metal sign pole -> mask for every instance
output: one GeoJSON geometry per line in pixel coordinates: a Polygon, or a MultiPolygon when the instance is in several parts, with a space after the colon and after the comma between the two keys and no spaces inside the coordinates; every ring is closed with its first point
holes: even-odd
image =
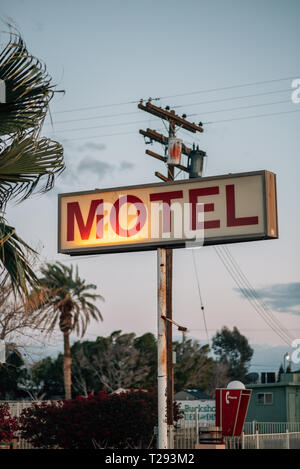
{"type": "Polygon", "coordinates": [[[167,414],[167,351],[166,328],[166,320],[162,317],[166,318],[167,306],[166,283],[167,270],[166,265],[166,249],[162,248],[157,248],[158,295],[158,312],[157,310],[158,318],[158,443],[157,445],[158,449],[168,449],[167,414]]]}

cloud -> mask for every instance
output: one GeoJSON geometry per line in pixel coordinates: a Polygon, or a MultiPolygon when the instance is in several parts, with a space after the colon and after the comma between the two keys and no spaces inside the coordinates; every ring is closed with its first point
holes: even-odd
{"type": "MultiPolygon", "coordinates": [[[[97,182],[104,179],[105,177],[110,176],[117,172],[121,172],[131,170],[136,166],[130,162],[124,161],[113,164],[99,159],[99,158],[88,155],[76,161],[72,160],[68,154],[65,155],[66,168],[62,175],[58,179],[53,190],[50,193],[51,196],[55,196],[59,193],[63,193],[73,191],[83,190],[82,185],[86,183],[88,177],[89,183],[93,184],[93,181],[97,180],[97,182]]],[[[92,144],[87,144],[92,145],[94,149],[96,147],[92,144]]]]}
{"type": "MultiPolygon", "coordinates": [[[[268,305],[274,310],[283,313],[300,314],[300,283],[295,282],[295,283],[280,284],[276,284],[258,289],[255,290],[258,296],[268,305]]],[[[251,294],[251,291],[248,289],[236,289],[242,294],[247,295],[251,294]]]]}
{"type": "Polygon", "coordinates": [[[98,179],[103,177],[110,173],[111,173],[117,170],[122,172],[133,169],[135,165],[129,162],[123,161],[117,166],[90,156],[87,156],[81,160],[77,168],[78,173],[85,172],[90,172],[96,174],[98,179]]]}
{"type": "Polygon", "coordinates": [[[111,164],[104,161],[99,160],[95,158],[91,157],[88,156],[80,161],[79,165],[78,165],[77,169],[79,172],[90,172],[96,174],[97,174],[98,179],[104,177],[106,174],[115,170],[115,166],[111,164]]]}
{"type": "Polygon", "coordinates": [[[106,145],[102,143],[87,142],[87,143],[77,148],[78,151],[83,151],[87,150],[96,151],[102,151],[106,149],[106,145]]]}
{"type": "Polygon", "coordinates": [[[121,162],[119,167],[120,171],[124,171],[129,170],[134,168],[136,166],[133,163],[125,161],[123,161],[121,162]]]}

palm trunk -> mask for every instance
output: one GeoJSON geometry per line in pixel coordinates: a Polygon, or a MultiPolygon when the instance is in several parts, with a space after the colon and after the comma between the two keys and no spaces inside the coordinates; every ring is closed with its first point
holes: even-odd
{"type": "Polygon", "coordinates": [[[63,366],[64,382],[65,394],[65,398],[67,399],[71,399],[71,367],[72,361],[70,347],[69,336],[70,332],[64,332],[64,349],[63,366]]]}

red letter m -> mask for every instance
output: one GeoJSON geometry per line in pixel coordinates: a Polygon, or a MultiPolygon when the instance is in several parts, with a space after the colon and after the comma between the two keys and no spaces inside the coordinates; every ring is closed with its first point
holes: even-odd
{"type": "Polygon", "coordinates": [[[76,217],[76,219],[81,238],[83,240],[89,239],[90,234],[92,226],[95,216],[97,207],[104,202],[102,198],[97,200],[92,200],[91,202],[89,211],[86,223],[84,223],[80,207],[78,202],[72,202],[67,204],[67,241],[74,241],[74,221],[76,217]]]}

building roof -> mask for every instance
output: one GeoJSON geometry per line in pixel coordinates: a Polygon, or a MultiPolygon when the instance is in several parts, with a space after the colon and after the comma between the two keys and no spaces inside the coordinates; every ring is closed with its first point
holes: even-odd
{"type": "Polygon", "coordinates": [[[285,373],[280,375],[280,381],[278,382],[263,383],[249,384],[246,387],[250,389],[264,388],[268,388],[272,387],[275,388],[279,387],[296,386],[300,387],[300,374],[298,373],[285,373]]]}
{"type": "MultiPolygon", "coordinates": [[[[185,393],[189,395],[191,400],[196,400],[203,399],[208,400],[212,398],[208,395],[199,390],[195,389],[184,389],[175,394],[185,393]]],[[[176,395],[175,396],[176,398],[176,395]]]]}
{"type": "Polygon", "coordinates": [[[252,384],[246,385],[246,388],[249,389],[269,388],[288,387],[300,387],[300,383],[288,382],[277,382],[275,383],[262,383],[252,384]]]}

